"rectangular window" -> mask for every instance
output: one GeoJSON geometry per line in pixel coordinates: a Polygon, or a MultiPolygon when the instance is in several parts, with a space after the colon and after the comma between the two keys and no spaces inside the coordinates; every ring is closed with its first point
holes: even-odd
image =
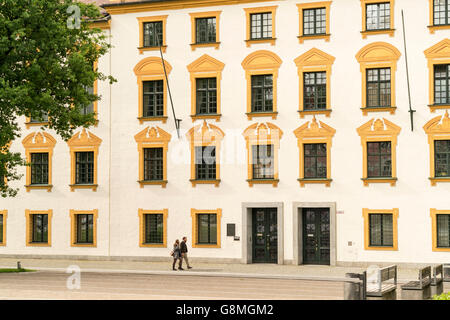
{"type": "Polygon", "coordinates": [[[272,38],[272,15],[271,11],[266,13],[258,13],[250,14],[251,39],[263,39],[272,38]]]}
{"type": "Polygon", "coordinates": [[[31,183],[32,185],[37,184],[48,184],[49,157],[48,153],[31,153],[31,183]]]}
{"type": "Polygon", "coordinates": [[[144,36],[143,46],[146,47],[158,47],[164,43],[162,43],[163,39],[163,22],[161,21],[158,21],[154,22],[144,22],[143,25],[144,31],[143,38],[144,36]]]}
{"type": "Polygon", "coordinates": [[[253,179],[274,179],[274,145],[252,145],[253,165],[253,179]]]}
{"type": "Polygon", "coordinates": [[[436,214],[437,224],[437,247],[440,248],[450,248],[450,215],[448,214],[438,214],[437,216],[436,214]]]}
{"type": "Polygon", "coordinates": [[[163,148],[144,148],[144,181],[159,181],[163,180],[163,168],[164,164],[163,159],[163,148]]]}
{"type": "Polygon", "coordinates": [[[327,146],[324,142],[319,144],[304,144],[304,176],[306,179],[317,178],[327,178],[327,146]]]}
{"type": "Polygon", "coordinates": [[[195,147],[195,162],[196,180],[216,180],[216,151],[215,146],[201,146],[199,147],[195,147]]]}
{"type": "Polygon", "coordinates": [[[217,78],[196,78],[196,109],[198,115],[207,114],[217,114],[217,78]]]}
{"type": "Polygon", "coordinates": [[[434,25],[449,25],[450,23],[450,1],[448,0],[434,0],[433,9],[434,15],[433,19],[434,23],[434,25]]]}
{"type": "Polygon", "coordinates": [[[326,8],[316,8],[312,9],[303,9],[303,35],[321,35],[326,34],[326,8]]]}
{"type": "Polygon", "coordinates": [[[94,242],[94,216],[91,214],[77,214],[76,217],[76,242],[82,244],[93,244],[94,242]]]}
{"type": "Polygon", "coordinates": [[[3,232],[4,226],[4,215],[2,214],[0,214],[0,244],[1,244],[5,241],[3,240],[4,238],[3,232]]]}
{"type": "Polygon", "coordinates": [[[76,164],[76,179],[75,184],[94,184],[94,152],[75,152],[76,164]]]}
{"type": "Polygon", "coordinates": [[[43,123],[48,122],[48,116],[47,114],[43,114],[41,117],[37,118],[35,118],[31,117],[30,119],[30,123],[43,123]]]}
{"type": "Polygon", "coordinates": [[[376,247],[393,247],[393,214],[375,214],[369,213],[369,246],[376,247]]]}
{"type": "Polygon", "coordinates": [[[143,117],[155,117],[164,116],[164,85],[163,80],[156,80],[152,81],[143,81],[143,117]]]}
{"type": "Polygon", "coordinates": [[[212,43],[216,42],[216,18],[214,17],[209,17],[207,18],[197,18],[195,19],[196,23],[196,43],[212,43]]]}
{"type": "Polygon", "coordinates": [[[273,75],[251,75],[251,100],[252,112],[273,112],[273,75]]]}
{"type": "Polygon", "coordinates": [[[450,63],[445,65],[434,65],[434,104],[450,104],[450,63]]]}
{"type": "Polygon", "coordinates": [[[368,178],[392,177],[392,172],[391,149],[391,142],[367,142],[367,162],[368,178]]]}
{"type": "Polygon", "coordinates": [[[391,68],[380,68],[378,69],[366,69],[367,87],[367,107],[391,107],[391,68]]]}
{"type": "Polygon", "coordinates": [[[164,223],[163,214],[144,214],[145,229],[144,232],[145,235],[144,240],[144,244],[164,244],[164,223]]]}
{"type": "MultiPolygon", "coordinates": [[[[81,114],[86,115],[94,113],[94,103],[92,102],[87,106],[82,108],[81,114]]],[[[85,90],[89,93],[87,94],[93,95],[94,93],[94,88],[93,86],[89,86],[85,88],[87,89],[85,90]]]]}
{"type": "Polygon", "coordinates": [[[32,242],[35,243],[48,243],[48,215],[46,214],[33,214],[31,215],[30,216],[32,221],[31,222],[32,242]]]}
{"type": "Polygon", "coordinates": [[[450,140],[435,140],[435,177],[450,177],[450,140]]]}
{"type": "Polygon", "coordinates": [[[197,242],[199,244],[217,244],[217,214],[197,214],[197,225],[198,229],[197,242]]]}
{"type": "Polygon", "coordinates": [[[326,109],[326,105],[327,103],[326,99],[327,93],[326,72],[309,72],[304,74],[304,110],[321,110],[326,109]]]}
{"type": "Polygon", "coordinates": [[[371,30],[385,30],[390,29],[390,3],[388,2],[386,3],[375,3],[366,5],[366,30],[370,31],[371,30]]]}

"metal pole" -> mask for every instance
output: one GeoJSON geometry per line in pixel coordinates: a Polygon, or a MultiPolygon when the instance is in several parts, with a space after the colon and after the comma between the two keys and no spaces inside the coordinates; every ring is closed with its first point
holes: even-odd
{"type": "Polygon", "coordinates": [[[405,58],[406,65],[407,81],[408,94],[409,102],[409,109],[411,124],[411,130],[414,131],[414,125],[413,116],[416,111],[412,109],[411,100],[410,86],[409,77],[409,71],[407,54],[406,37],[405,30],[404,15],[403,10],[401,11],[402,15],[403,35],[404,44],[405,58]]]}

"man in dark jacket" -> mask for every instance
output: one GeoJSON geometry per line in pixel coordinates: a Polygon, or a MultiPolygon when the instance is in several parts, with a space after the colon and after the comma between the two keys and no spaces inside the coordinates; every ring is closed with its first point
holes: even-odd
{"type": "Polygon", "coordinates": [[[186,243],[187,241],[187,237],[183,237],[182,241],[180,244],[181,258],[179,264],[179,270],[185,270],[182,268],[182,264],[183,258],[186,262],[187,268],[190,269],[192,268],[189,264],[187,253],[188,251],[186,243]]]}

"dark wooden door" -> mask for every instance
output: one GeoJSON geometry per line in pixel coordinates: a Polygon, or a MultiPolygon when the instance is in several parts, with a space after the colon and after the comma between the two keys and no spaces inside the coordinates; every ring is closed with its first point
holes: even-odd
{"type": "Polygon", "coordinates": [[[330,265],[330,215],[329,208],[303,208],[302,216],[303,230],[303,264],[311,264],[330,265]]]}
{"type": "Polygon", "coordinates": [[[277,231],[277,208],[255,208],[252,213],[253,235],[252,237],[253,241],[253,256],[252,258],[254,263],[277,263],[278,259],[278,255],[277,248],[278,244],[277,231]]]}

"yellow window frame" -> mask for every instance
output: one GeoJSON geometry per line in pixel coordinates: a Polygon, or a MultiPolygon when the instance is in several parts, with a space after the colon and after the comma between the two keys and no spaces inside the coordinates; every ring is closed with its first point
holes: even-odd
{"type": "Polygon", "coordinates": [[[209,47],[213,47],[218,50],[220,46],[220,15],[222,11],[209,11],[207,12],[201,12],[189,13],[191,20],[191,43],[190,45],[193,52],[198,48],[209,47]],[[215,42],[211,43],[197,43],[196,38],[196,19],[200,18],[216,18],[216,37],[215,42]]]}
{"type": "Polygon", "coordinates": [[[303,187],[307,184],[325,184],[326,187],[330,187],[332,181],[331,176],[331,155],[332,139],[336,131],[336,130],[322,122],[321,121],[317,122],[315,116],[312,121],[304,124],[295,130],[294,133],[298,141],[299,153],[299,182],[301,187],[303,187]],[[318,144],[322,143],[326,144],[327,152],[327,175],[326,179],[321,179],[317,178],[311,179],[306,179],[304,176],[304,144],[318,144]]]}
{"type": "Polygon", "coordinates": [[[276,42],[276,10],[278,6],[266,6],[264,7],[248,8],[244,8],[246,16],[246,46],[249,47],[253,44],[264,43],[270,43],[273,47],[276,42]],[[258,13],[271,13],[272,19],[272,38],[264,39],[251,39],[251,15],[258,13]]]}
{"type": "Polygon", "coordinates": [[[26,223],[26,246],[39,247],[50,247],[52,242],[51,243],[52,225],[52,219],[53,211],[52,209],[46,210],[32,210],[26,209],[25,211],[26,223]],[[32,225],[31,216],[37,214],[47,214],[48,216],[48,239],[47,243],[33,243],[32,240],[32,225]]]}
{"type": "Polygon", "coordinates": [[[25,149],[27,163],[31,163],[31,153],[48,153],[48,184],[44,185],[31,185],[31,165],[26,166],[26,183],[25,187],[28,193],[29,191],[35,189],[47,189],[48,192],[51,192],[53,186],[52,183],[52,161],[53,151],[56,141],[51,135],[45,132],[34,132],[36,133],[31,133],[23,139],[22,143],[25,149]]]}
{"type": "Polygon", "coordinates": [[[425,124],[423,128],[425,132],[428,136],[428,141],[430,148],[430,175],[429,179],[432,186],[436,186],[438,182],[439,183],[444,182],[450,182],[450,177],[439,178],[435,176],[435,141],[442,140],[450,140],[450,120],[449,115],[447,110],[444,115],[436,117],[432,119],[425,124]]]}
{"type": "Polygon", "coordinates": [[[139,178],[138,182],[143,189],[145,185],[159,185],[163,188],[165,188],[168,182],[167,177],[167,160],[168,144],[171,139],[171,135],[162,129],[158,127],[148,127],[143,130],[134,136],[137,145],[139,156],[139,178]],[[144,181],[144,148],[163,148],[163,181],[144,181]]]}
{"type": "Polygon", "coordinates": [[[144,47],[144,23],[151,22],[162,22],[162,30],[163,36],[161,50],[165,53],[167,49],[167,39],[166,35],[167,31],[166,27],[167,25],[167,19],[168,15],[162,15],[160,16],[155,16],[139,17],[137,18],[139,26],[139,45],[138,49],[140,54],[142,54],[146,51],[159,51],[159,46],[153,47],[144,47]]]}
{"type": "Polygon", "coordinates": [[[191,209],[192,227],[192,248],[221,248],[221,225],[222,209],[219,208],[214,210],[205,210],[191,209]],[[200,214],[215,214],[217,223],[217,244],[198,244],[198,229],[197,220],[198,222],[197,216],[200,214]]]}
{"type": "Polygon", "coordinates": [[[332,1],[324,1],[320,2],[305,3],[297,4],[299,16],[299,33],[298,40],[301,45],[305,40],[314,39],[322,39],[329,43],[330,39],[330,9],[332,1]],[[305,35],[303,27],[304,27],[303,15],[303,11],[307,9],[317,9],[325,7],[326,15],[326,33],[322,35],[305,35]]]}
{"type": "Polygon", "coordinates": [[[246,73],[247,87],[247,114],[248,120],[251,120],[255,117],[270,117],[274,120],[276,119],[278,114],[277,107],[277,87],[278,71],[282,63],[282,61],[276,54],[266,50],[260,50],[255,52],[254,52],[246,57],[241,64],[246,73]],[[273,77],[273,112],[252,112],[251,105],[252,101],[251,84],[251,79],[253,75],[265,75],[270,73],[273,77]]]}
{"type": "Polygon", "coordinates": [[[98,213],[98,209],[90,210],[75,210],[71,209],[70,211],[71,227],[71,244],[70,242],[71,247],[97,247],[97,225],[98,213]],[[77,240],[77,215],[81,215],[82,214],[88,214],[93,215],[93,242],[92,244],[88,243],[78,243],[77,240]]]}
{"type": "Polygon", "coordinates": [[[8,223],[6,223],[8,215],[8,211],[6,210],[0,210],[0,215],[2,215],[2,220],[3,218],[2,225],[2,229],[3,237],[1,243],[0,241],[0,246],[6,246],[6,229],[7,231],[6,224],[8,223]]]}
{"type": "Polygon", "coordinates": [[[444,215],[450,215],[450,210],[438,210],[434,208],[430,209],[430,216],[432,220],[432,251],[435,252],[450,252],[450,247],[448,248],[441,248],[437,246],[437,216],[441,214],[444,215]]]}
{"type": "Polygon", "coordinates": [[[244,132],[243,135],[246,141],[247,155],[248,163],[247,161],[248,177],[247,182],[251,188],[255,184],[272,184],[274,188],[278,186],[279,179],[278,160],[280,143],[283,133],[281,129],[272,123],[255,123],[247,128],[244,132]],[[274,145],[274,179],[253,179],[253,156],[252,147],[256,145],[274,145]]]}
{"type": "Polygon", "coordinates": [[[167,246],[167,227],[168,209],[156,210],[145,210],[140,208],[138,211],[140,229],[139,236],[139,246],[143,248],[166,248],[167,246]],[[144,243],[145,237],[145,225],[144,216],[146,215],[150,215],[153,214],[162,214],[163,216],[163,244],[150,244],[144,243]]]}
{"type": "Polygon", "coordinates": [[[222,72],[225,64],[217,60],[206,54],[205,54],[187,66],[188,71],[190,72],[191,90],[191,115],[192,121],[204,119],[215,119],[216,121],[220,121],[221,115],[221,84],[222,72]],[[197,110],[196,105],[197,101],[196,88],[196,80],[201,78],[216,78],[217,102],[217,113],[209,115],[201,115],[197,114],[197,110]]]}
{"type": "Polygon", "coordinates": [[[336,58],[318,49],[314,48],[294,59],[294,61],[297,67],[299,79],[299,111],[300,118],[304,118],[305,115],[315,115],[324,114],[329,118],[332,110],[331,105],[331,76],[332,66],[336,58]],[[326,72],[326,110],[304,110],[304,73],[308,72],[326,72]]]}
{"type": "Polygon", "coordinates": [[[360,0],[362,9],[362,29],[361,33],[363,39],[366,39],[368,35],[372,35],[387,34],[391,37],[393,37],[395,32],[394,25],[395,10],[394,9],[395,4],[395,0],[360,0]],[[367,17],[366,6],[368,4],[375,4],[377,3],[389,3],[390,5],[390,28],[386,30],[367,30],[366,27],[366,21],[367,17]]]}
{"type": "Polygon", "coordinates": [[[70,185],[71,193],[77,189],[92,189],[93,192],[97,191],[98,183],[98,151],[99,147],[102,142],[100,138],[93,134],[89,131],[84,128],[82,130],[74,134],[71,139],[68,140],[67,143],[70,149],[71,161],[71,174],[70,185]],[[93,184],[76,184],[76,152],[94,152],[94,179],[93,184]]]}
{"type": "Polygon", "coordinates": [[[391,251],[398,251],[398,225],[399,209],[395,208],[387,210],[378,210],[373,209],[363,208],[364,228],[364,250],[391,251]],[[370,242],[369,236],[370,238],[369,221],[369,214],[391,214],[393,218],[393,247],[388,247],[370,246],[370,242]]]}
{"type": "Polygon", "coordinates": [[[363,150],[363,175],[362,180],[365,187],[372,183],[390,183],[391,186],[395,186],[397,181],[396,154],[397,138],[401,130],[401,128],[393,123],[383,118],[384,119],[372,119],[358,128],[357,131],[360,137],[363,150]],[[392,177],[380,178],[369,178],[368,175],[367,156],[368,158],[367,149],[367,142],[391,142],[391,155],[392,177]]]}
{"type": "Polygon", "coordinates": [[[360,65],[360,69],[362,76],[362,105],[361,109],[364,115],[366,115],[370,112],[388,112],[391,114],[395,114],[396,106],[396,78],[397,62],[401,55],[400,51],[391,44],[384,42],[375,42],[364,47],[357,53],[356,58],[360,65]],[[366,75],[367,69],[372,69],[375,68],[391,68],[391,105],[388,107],[367,107],[367,86],[366,75]]]}

